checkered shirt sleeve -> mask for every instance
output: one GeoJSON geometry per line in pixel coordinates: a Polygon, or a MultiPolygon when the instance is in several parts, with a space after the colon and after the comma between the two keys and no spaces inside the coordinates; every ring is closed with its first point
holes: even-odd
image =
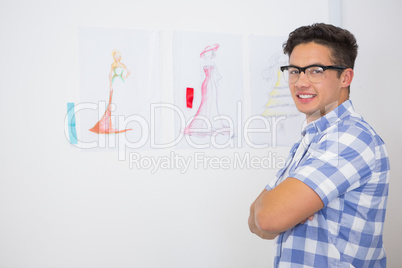
{"type": "Polygon", "coordinates": [[[317,135],[310,145],[306,153],[295,170],[291,172],[289,176],[299,179],[312,188],[321,198],[325,206],[329,204],[332,200],[365,184],[370,180],[375,169],[376,163],[376,151],[377,143],[372,135],[360,127],[355,125],[335,125],[328,132],[317,135]]]}
{"type": "Polygon", "coordinates": [[[277,250],[274,262],[274,267],[386,267],[386,257],[383,245],[382,234],[385,216],[388,192],[390,166],[386,149],[384,143],[371,127],[353,109],[352,103],[348,100],[326,115],[307,125],[302,134],[302,139],[292,147],[285,165],[277,174],[275,179],[266,186],[266,190],[271,190],[287,177],[293,177],[303,182],[316,192],[324,203],[324,208],[316,213],[313,220],[295,226],[279,235],[277,241],[277,250]],[[295,154],[300,144],[303,144],[304,152],[295,158],[295,154]]]}
{"type": "Polygon", "coordinates": [[[318,194],[324,203],[325,208],[318,212],[315,220],[306,224],[299,224],[294,229],[283,234],[281,238],[282,247],[280,267],[286,267],[285,263],[299,264],[303,267],[343,267],[346,263],[351,264],[355,267],[385,267],[385,254],[382,242],[382,234],[388,191],[389,166],[388,159],[384,143],[364,121],[351,118],[338,124],[334,124],[325,131],[314,135],[306,152],[297,166],[290,168],[289,176],[304,182],[318,194]]]}

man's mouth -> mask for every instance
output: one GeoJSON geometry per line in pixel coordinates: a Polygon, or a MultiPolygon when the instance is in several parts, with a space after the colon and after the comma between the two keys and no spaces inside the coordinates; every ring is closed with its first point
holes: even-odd
{"type": "Polygon", "coordinates": [[[307,99],[315,97],[317,95],[305,94],[301,94],[297,95],[299,98],[303,99],[307,99]]]}

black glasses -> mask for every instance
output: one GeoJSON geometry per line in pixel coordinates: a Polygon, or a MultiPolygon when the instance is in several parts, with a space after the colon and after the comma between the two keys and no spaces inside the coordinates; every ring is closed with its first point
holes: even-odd
{"type": "Polygon", "coordinates": [[[334,65],[328,66],[318,65],[314,64],[316,65],[311,65],[304,67],[299,67],[291,65],[289,66],[284,66],[280,67],[280,69],[283,73],[285,80],[290,84],[296,83],[298,80],[300,76],[301,72],[304,72],[308,79],[310,83],[317,83],[321,82],[324,78],[324,72],[329,69],[331,70],[335,70],[342,71],[348,68],[349,67],[334,65]]]}

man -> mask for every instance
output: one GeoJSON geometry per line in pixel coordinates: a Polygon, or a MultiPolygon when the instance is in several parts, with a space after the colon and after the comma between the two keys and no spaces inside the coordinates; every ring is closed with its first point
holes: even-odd
{"type": "Polygon", "coordinates": [[[249,227],[252,232],[264,239],[277,239],[277,251],[274,263],[275,267],[386,267],[386,259],[382,238],[388,192],[389,174],[389,162],[384,143],[369,125],[354,111],[349,97],[350,87],[354,74],[353,68],[357,52],[357,45],[354,36],[346,30],[328,24],[316,24],[302,27],[292,32],[283,47],[285,52],[289,57],[289,66],[281,67],[298,110],[306,115],[307,125],[303,128],[301,140],[292,147],[286,166],[277,173],[276,177],[257,198],[250,207],[249,227]]]}

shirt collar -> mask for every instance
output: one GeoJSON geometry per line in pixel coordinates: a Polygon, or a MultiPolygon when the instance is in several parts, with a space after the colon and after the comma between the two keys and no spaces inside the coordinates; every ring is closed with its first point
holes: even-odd
{"type": "Polygon", "coordinates": [[[316,120],[306,125],[302,132],[302,136],[305,136],[307,134],[312,134],[322,132],[324,131],[337,122],[341,120],[347,116],[355,112],[351,101],[347,100],[338,106],[333,110],[327,114],[316,120]]]}

